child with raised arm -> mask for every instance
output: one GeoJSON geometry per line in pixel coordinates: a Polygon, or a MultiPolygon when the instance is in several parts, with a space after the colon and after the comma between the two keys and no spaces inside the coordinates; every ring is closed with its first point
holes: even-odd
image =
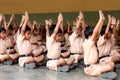
{"type": "Polygon", "coordinates": [[[103,26],[104,30],[106,28],[105,32],[103,32],[102,30],[101,35],[97,43],[99,52],[99,56],[100,62],[106,61],[110,60],[108,61],[113,61],[115,63],[120,62],[120,55],[118,51],[114,48],[114,40],[112,39],[111,41],[111,38],[115,38],[112,36],[112,31],[113,31],[111,27],[112,19],[112,18],[109,14],[108,16],[108,22],[107,27],[105,26],[103,26]],[[111,42],[112,40],[113,42],[111,42]]]}
{"type": "Polygon", "coordinates": [[[14,63],[16,63],[19,56],[20,55],[16,52],[15,48],[14,48],[16,43],[14,39],[14,35],[13,31],[14,33],[13,29],[14,30],[12,25],[11,24],[14,18],[14,14],[11,15],[13,16],[11,16],[9,21],[8,24],[6,24],[7,29],[6,27],[7,34],[6,38],[5,41],[6,39],[7,52],[9,56],[10,56],[14,63]]]}
{"type": "MultiPolygon", "coordinates": [[[[50,21],[46,20],[46,44],[48,52],[47,55],[48,60],[46,66],[51,70],[60,71],[65,72],[69,71],[69,65],[71,65],[73,63],[74,59],[73,57],[67,58],[68,59],[62,58],[66,56],[66,53],[61,54],[61,46],[60,42],[61,40],[62,30],[60,29],[60,25],[62,21],[63,23],[63,18],[62,14],[59,14],[58,17],[58,21],[55,27],[49,26],[49,22],[50,21]]],[[[69,53],[68,51],[67,56],[69,53]]]]}
{"type": "Polygon", "coordinates": [[[85,32],[84,30],[85,38],[86,38],[83,44],[84,54],[84,70],[85,74],[92,76],[100,76],[104,78],[112,79],[116,78],[116,73],[114,72],[110,72],[108,71],[113,71],[114,69],[114,63],[110,61],[101,63],[98,63],[98,55],[99,57],[98,53],[97,48],[95,44],[96,44],[99,37],[99,35],[101,31],[103,24],[105,20],[104,16],[102,12],[103,11],[99,11],[99,16],[100,18],[97,24],[94,29],[93,31],[93,27],[86,27],[85,32]],[[110,76],[113,75],[115,76],[110,76]]]}
{"type": "MultiPolygon", "coordinates": [[[[32,49],[32,53],[34,54],[34,58],[37,62],[38,67],[40,65],[42,64],[39,62],[43,61],[44,57],[44,55],[42,55],[43,52],[45,48],[45,46],[43,46],[39,45],[38,38],[38,29],[35,25],[34,28],[32,32],[33,32],[31,36],[30,43],[31,41],[32,49]]],[[[34,22],[34,24],[35,24],[35,23],[34,22]]]]}
{"type": "MultiPolygon", "coordinates": [[[[9,55],[8,53],[7,55],[7,51],[6,40],[6,31],[5,26],[1,27],[3,26],[0,26],[0,63],[7,65],[12,65],[13,61],[9,55]]],[[[3,19],[4,24],[5,22],[5,17],[4,19],[3,14],[0,14],[0,24],[3,19]]]]}
{"type": "Polygon", "coordinates": [[[29,18],[28,14],[26,11],[23,19],[23,23],[20,32],[19,30],[19,34],[17,38],[17,45],[20,57],[19,58],[19,64],[20,66],[25,68],[32,69],[36,67],[35,61],[34,57],[31,56],[33,56],[32,51],[32,47],[30,42],[31,30],[27,25],[26,25],[29,18]]]}
{"type": "Polygon", "coordinates": [[[79,63],[77,62],[83,59],[83,43],[84,39],[83,35],[82,31],[83,33],[82,29],[83,31],[82,26],[82,22],[81,24],[83,17],[84,17],[82,12],[81,11],[78,17],[78,19],[76,23],[76,27],[74,31],[69,37],[70,44],[70,48],[71,56],[73,56],[75,58],[75,62],[73,63],[79,63]]]}

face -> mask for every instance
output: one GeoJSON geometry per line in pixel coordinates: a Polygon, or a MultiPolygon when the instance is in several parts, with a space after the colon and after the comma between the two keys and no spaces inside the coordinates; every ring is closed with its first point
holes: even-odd
{"type": "Polygon", "coordinates": [[[62,34],[60,33],[58,33],[55,37],[56,42],[60,42],[61,40],[62,34]]]}
{"type": "Polygon", "coordinates": [[[3,30],[0,34],[0,38],[5,39],[6,37],[6,32],[4,31],[3,30]]]}
{"type": "Polygon", "coordinates": [[[78,31],[78,36],[82,36],[82,32],[80,31],[78,31]]]}
{"type": "Polygon", "coordinates": [[[36,35],[38,34],[38,30],[34,30],[33,33],[33,35],[37,36],[36,35]]]}
{"type": "Polygon", "coordinates": [[[31,35],[31,31],[26,31],[25,34],[25,38],[26,40],[30,40],[31,35]]]}
{"type": "Polygon", "coordinates": [[[8,30],[8,35],[12,35],[13,30],[12,32],[12,30],[8,30]]]}
{"type": "Polygon", "coordinates": [[[109,30],[107,38],[108,39],[112,38],[111,37],[111,32],[109,30]]]}

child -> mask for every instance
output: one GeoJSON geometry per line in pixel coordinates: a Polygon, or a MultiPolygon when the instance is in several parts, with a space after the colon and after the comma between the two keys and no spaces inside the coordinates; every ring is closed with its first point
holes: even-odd
{"type": "Polygon", "coordinates": [[[78,17],[78,19],[76,23],[76,27],[74,31],[69,37],[70,44],[70,48],[71,56],[73,56],[75,58],[75,62],[73,63],[79,63],[77,62],[83,59],[83,47],[82,47],[84,39],[82,31],[83,29],[82,28],[82,24],[81,26],[82,22],[81,24],[83,18],[83,14],[81,11],[78,17]]]}
{"type": "Polygon", "coordinates": [[[19,55],[14,48],[15,47],[15,43],[13,31],[13,27],[14,26],[10,25],[14,18],[14,16],[13,14],[10,18],[8,25],[7,23],[6,26],[7,35],[5,41],[6,39],[7,52],[9,56],[10,56],[13,61],[13,62],[17,62],[17,60],[19,56],[19,55]]]}
{"type": "Polygon", "coordinates": [[[100,18],[97,24],[94,29],[94,31],[92,27],[86,27],[84,34],[85,34],[85,38],[86,38],[83,44],[84,54],[84,66],[85,64],[84,70],[85,74],[92,76],[100,76],[105,78],[109,78],[111,79],[116,78],[116,73],[112,72],[108,72],[110,71],[113,71],[114,67],[114,63],[109,61],[108,62],[98,63],[98,53],[96,45],[95,45],[98,39],[99,35],[101,31],[101,29],[103,25],[105,19],[103,14],[102,11],[99,11],[99,14],[100,18]],[[115,73],[115,76],[111,76],[112,74],[114,75],[115,73]],[[108,73],[105,73],[106,72],[108,73]]]}
{"type": "Polygon", "coordinates": [[[109,14],[108,17],[108,23],[105,33],[103,32],[100,37],[97,44],[98,46],[100,61],[100,62],[108,60],[106,61],[110,60],[108,61],[113,61],[115,63],[120,62],[120,55],[114,47],[113,49],[114,45],[113,43],[114,43],[114,42],[113,37],[114,38],[112,35],[112,31],[113,31],[110,26],[111,26],[112,20],[111,16],[109,14]],[[110,39],[112,38],[112,40],[110,39]],[[113,41],[112,43],[111,41],[112,41],[113,41]]]}
{"type": "MultiPolygon", "coordinates": [[[[60,43],[61,39],[62,31],[59,27],[60,27],[61,22],[63,22],[63,19],[62,14],[59,14],[58,17],[58,21],[56,27],[51,27],[53,26],[49,27],[49,22],[50,21],[46,20],[46,37],[47,39],[46,44],[48,52],[47,55],[48,60],[46,65],[50,70],[61,71],[65,72],[69,71],[69,65],[71,65],[73,63],[74,59],[75,58],[71,57],[67,59],[62,58],[62,57],[66,57],[66,53],[61,54],[61,50],[60,46],[61,44],[60,43]]],[[[68,51],[67,56],[69,53],[68,51]]]]}
{"type": "Polygon", "coordinates": [[[40,64],[41,66],[40,62],[44,59],[44,55],[42,55],[43,50],[44,52],[45,47],[44,46],[40,46],[38,42],[38,29],[35,27],[34,26],[33,33],[31,36],[30,43],[31,41],[32,49],[32,53],[34,54],[34,58],[37,62],[38,67],[40,64]]]}
{"type": "Polygon", "coordinates": [[[28,14],[26,11],[24,17],[22,17],[23,19],[22,18],[23,22],[22,27],[19,32],[19,34],[17,38],[17,45],[20,57],[19,58],[19,64],[20,66],[28,69],[32,69],[36,67],[36,61],[33,56],[35,55],[33,54],[32,53],[32,48],[30,40],[31,35],[31,31],[30,27],[29,27],[26,25],[29,18],[28,14]]]}
{"type": "MultiPolygon", "coordinates": [[[[2,63],[6,65],[12,65],[13,62],[11,58],[7,53],[7,52],[6,39],[5,41],[6,37],[6,32],[5,28],[0,26],[0,63],[2,63]]],[[[0,24],[2,20],[6,21],[5,20],[4,18],[3,20],[3,14],[0,14],[0,24]]]]}

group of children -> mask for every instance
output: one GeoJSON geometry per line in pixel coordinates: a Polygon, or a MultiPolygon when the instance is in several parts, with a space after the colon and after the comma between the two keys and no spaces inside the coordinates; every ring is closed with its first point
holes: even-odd
{"type": "Polygon", "coordinates": [[[119,31],[120,23],[115,17],[111,17],[111,15],[108,15],[108,21],[107,25],[104,25],[105,18],[103,13],[100,9],[99,12],[99,19],[96,25],[97,26],[90,26],[85,23],[84,14],[80,11],[79,15],[74,23],[74,27],[71,27],[71,23],[67,22],[67,26],[63,25],[63,15],[60,13],[58,16],[58,20],[56,24],[55,25],[51,19],[45,21],[46,26],[40,25],[35,21],[31,24],[29,19],[29,15],[26,11],[22,17],[21,22],[19,27],[16,27],[15,21],[15,17],[13,14],[10,18],[9,22],[7,23],[4,15],[0,13],[0,25],[1,23],[0,30],[0,60],[1,64],[6,65],[11,65],[18,62],[20,66],[29,69],[33,69],[42,65],[46,65],[47,68],[51,70],[63,72],[67,72],[76,68],[76,67],[83,66],[83,67],[85,74],[92,76],[100,76],[104,78],[108,78],[113,79],[118,75],[114,71],[115,68],[120,68],[120,52],[119,54],[120,49],[116,44],[116,37],[118,33],[117,32],[119,31]]]}

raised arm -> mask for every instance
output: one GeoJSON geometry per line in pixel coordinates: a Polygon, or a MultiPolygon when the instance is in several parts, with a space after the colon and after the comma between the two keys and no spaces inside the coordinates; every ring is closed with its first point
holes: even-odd
{"type": "Polygon", "coordinates": [[[24,21],[21,31],[21,33],[23,36],[26,28],[27,22],[29,18],[29,16],[27,12],[25,12],[25,17],[24,15],[25,21],[24,21]]]}
{"type": "Polygon", "coordinates": [[[78,20],[76,22],[76,27],[75,32],[77,35],[79,31],[81,26],[81,21],[83,17],[83,13],[81,12],[80,11],[78,18],[78,20]]]}
{"type": "Polygon", "coordinates": [[[7,32],[7,24],[5,16],[2,14],[3,20],[3,26],[6,30],[7,32]]]}
{"type": "Polygon", "coordinates": [[[60,27],[61,22],[63,22],[63,17],[61,13],[58,15],[58,21],[56,26],[52,35],[53,37],[54,39],[60,27]]]}
{"type": "Polygon", "coordinates": [[[21,22],[19,27],[22,27],[25,19],[25,15],[22,15],[21,22]]]}
{"type": "Polygon", "coordinates": [[[104,15],[100,9],[99,11],[99,17],[100,17],[98,22],[93,31],[91,38],[95,41],[97,37],[98,37],[100,33],[105,20],[105,19],[104,15]]]}
{"type": "Polygon", "coordinates": [[[112,17],[111,28],[112,28],[112,32],[116,37],[116,18],[114,17],[112,17]]]}
{"type": "Polygon", "coordinates": [[[120,20],[117,20],[116,29],[118,32],[120,28],[120,20]]]}
{"type": "Polygon", "coordinates": [[[49,21],[47,20],[45,20],[46,25],[45,29],[46,27],[46,36],[49,37],[50,36],[49,31],[49,21]]]}
{"type": "Polygon", "coordinates": [[[2,14],[0,14],[0,25],[2,21],[2,14]]]}
{"type": "Polygon", "coordinates": [[[110,26],[111,26],[111,17],[112,16],[108,15],[108,22],[107,27],[105,31],[105,35],[104,38],[107,38],[110,26]]]}
{"type": "Polygon", "coordinates": [[[9,29],[9,27],[12,21],[13,21],[14,15],[15,14],[12,14],[9,21],[7,25],[7,29],[9,29]]]}

